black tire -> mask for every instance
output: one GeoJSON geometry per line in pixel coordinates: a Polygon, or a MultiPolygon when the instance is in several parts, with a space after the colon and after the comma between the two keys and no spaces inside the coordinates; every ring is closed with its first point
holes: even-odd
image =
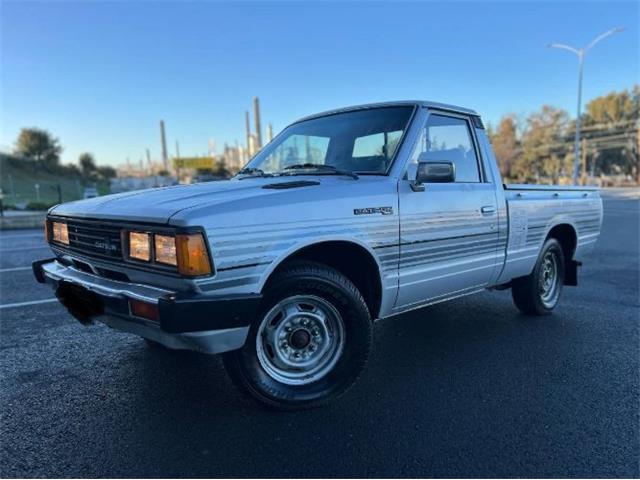
{"type": "Polygon", "coordinates": [[[543,245],[542,250],[531,274],[514,280],[512,284],[512,297],[517,308],[527,315],[533,315],[538,316],[550,314],[557,304],[561,296],[565,275],[565,259],[562,247],[558,240],[554,238],[548,238],[543,245]],[[549,256],[553,257],[553,260],[556,267],[553,294],[547,297],[547,291],[543,287],[545,276],[545,261],[549,256]]]}
{"type": "MultiPolygon", "coordinates": [[[[372,338],[372,323],[369,311],[361,294],[352,282],[336,270],[323,264],[306,261],[292,262],[269,281],[264,291],[263,301],[256,319],[251,326],[244,348],[223,354],[224,364],[232,380],[239,388],[267,406],[285,410],[292,410],[316,407],[335,399],[347,391],[363,371],[370,351],[372,338]],[[258,336],[263,319],[269,327],[274,323],[266,320],[281,303],[300,296],[318,298],[327,303],[340,315],[342,331],[341,354],[336,354],[334,362],[323,376],[302,385],[293,385],[279,381],[265,369],[264,354],[259,358],[258,347],[258,336]]],[[[292,332],[287,339],[292,343],[292,332]]],[[[264,332],[260,338],[265,339],[264,332]]],[[[265,353],[269,350],[261,348],[265,353]]]]}

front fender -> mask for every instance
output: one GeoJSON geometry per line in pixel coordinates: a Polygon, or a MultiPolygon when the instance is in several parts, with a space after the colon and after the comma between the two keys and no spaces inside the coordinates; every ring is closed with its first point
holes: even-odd
{"type": "Polygon", "coordinates": [[[371,246],[356,237],[350,236],[338,236],[332,235],[330,236],[323,236],[317,237],[303,241],[297,243],[281,253],[269,266],[263,273],[259,282],[259,291],[262,291],[266,283],[275,270],[284,262],[300,251],[308,247],[330,242],[343,242],[355,244],[367,251],[376,263],[379,272],[382,272],[382,267],[380,261],[371,246]]]}

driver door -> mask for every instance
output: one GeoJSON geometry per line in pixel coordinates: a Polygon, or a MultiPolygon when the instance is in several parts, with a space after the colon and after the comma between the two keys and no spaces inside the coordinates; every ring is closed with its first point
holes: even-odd
{"type": "Polygon", "coordinates": [[[497,201],[493,184],[486,181],[481,167],[480,156],[469,118],[461,115],[432,111],[426,119],[408,166],[406,178],[399,182],[400,239],[399,290],[394,310],[401,311],[482,289],[489,283],[497,261],[498,231],[497,201]],[[409,179],[414,179],[418,161],[435,162],[453,162],[455,169],[455,181],[448,183],[424,183],[424,191],[413,191],[409,179]]]}

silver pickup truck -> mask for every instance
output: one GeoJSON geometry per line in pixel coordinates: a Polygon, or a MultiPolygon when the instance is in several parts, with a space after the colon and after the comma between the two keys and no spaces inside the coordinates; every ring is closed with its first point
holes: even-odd
{"type": "Polygon", "coordinates": [[[288,126],[231,180],[126,193],[58,205],[48,212],[46,235],[55,257],[33,263],[36,280],[51,284],[61,302],[83,325],[97,320],[113,328],[138,335],[157,348],[188,349],[210,354],[224,353],[224,363],[235,384],[268,406],[290,409],[319,405],[343,393],[359,376],[371,351],[373,321],[491,288],[511,290],[516,307],[529,316],[548,314],[557,306],[564,285],[577,285],[577,267],[599,237],[603,208],[597,188],[503,185],[490,143],[478,114],[471,110],[432,102],[408,101],[350,107],[307,117],[288,126]]]}

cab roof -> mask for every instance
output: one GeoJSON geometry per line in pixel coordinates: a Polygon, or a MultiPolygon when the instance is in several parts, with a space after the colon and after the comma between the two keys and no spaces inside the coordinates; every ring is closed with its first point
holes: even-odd
{"type": "Polygon", "coordinates": [[[327,111],[307,116],[297,120],[293,123],[297,123],[315,118],[332,115],[340,113],[354,111],[385,107],[390,107],[407,106],[431,108],[470,115],[479,116],[477,112],[471,109],[437,102],[421,100],[405,100],[403,101],[396,101],[373,103],[351,106],[327,111]]]}

